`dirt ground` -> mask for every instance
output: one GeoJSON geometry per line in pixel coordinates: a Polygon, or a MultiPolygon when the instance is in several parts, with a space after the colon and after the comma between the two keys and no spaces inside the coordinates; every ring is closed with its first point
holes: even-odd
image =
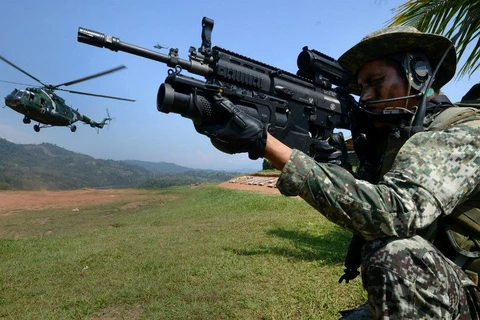
{"type": "Polygon", "coordinates": [[[0,216],[11,214],[18,210],[33,210],[55,208],[70,208],[74,210],[79,207],[86,204],[90,205],[95,204],[108,203],[121,200],[137,201],[146,197],[145,192],[133,189],[107,189],[103,190],[93,189],[81,189],[70,191],[4,191],[0,192],[0,216]]]}
{"type": "MultiPolygon", "coordinates": [[[[103,190],[93,189],[82,189],[70,191],[0,191],[0,216],[11,214],[19,210],[32,210],[54,208],[71,208],[72,210],[86,204],[95,204],[108,203],[121,200],[136,201],[142,200],[146,196],[144,192],[134,189],[107,189],[103,190]]],[[[274,185],[276,178],[268,177],[261,177],[245,176],[218,184],[222,187],[236,189],[256,191],[271,194],[280,194],[278,190],[274,185]]]]}

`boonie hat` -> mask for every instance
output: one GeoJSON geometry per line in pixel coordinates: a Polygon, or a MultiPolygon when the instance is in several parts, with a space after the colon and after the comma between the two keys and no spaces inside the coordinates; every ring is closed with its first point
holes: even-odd
{"type": "MultiPolygon", "coordinates": [[[[423,52],[429,59],[433,72],[438,64],[442,56],[450,45],[451,40],[443,36],[430,33],[424,33],[411,26],[394,26],[384,28],[374,32],[366,36],[357,44],[343,54],[338,61],[343,67],[349,69],[353,75],[349,85],[350,89],[353,94],[359,95],[361,90],[357,83],[356,74],[359,68],[369,61],[396,53],[415,50],[423,52]]],[[[447,54],[435,77],[432,87],[438,90],[449,81],[455,75],[457,60],[455,48],[453,46],[447,54]]]]}

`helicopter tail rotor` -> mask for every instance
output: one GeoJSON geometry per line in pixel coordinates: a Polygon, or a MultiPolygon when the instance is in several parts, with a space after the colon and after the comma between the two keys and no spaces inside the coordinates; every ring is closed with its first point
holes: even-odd
{"type": "Polygon", "coordinates": [[[96,122],[92,121],[89,123],[85,123],[88,124],[92,127],[97,129],[97,133],[99,133],[99,129],[105,128],[103,127],[106,126],[110,126],[110,122],[113,120],[115,120],[116,119],[110,116],[108,108],[107,109],[107,117],[102,120],[101,122],[96,122]]]}
{"type": "Polygon", "coordinates": [[[108,129],[106,130],[109,130],[111,126],[111,121],[115,120],[115,117],[111,117],[109,112],[108,108],[106,108],[107,118],[104,119],[106,119],[106,123],[104,124],[108,125],[108,129]]]}

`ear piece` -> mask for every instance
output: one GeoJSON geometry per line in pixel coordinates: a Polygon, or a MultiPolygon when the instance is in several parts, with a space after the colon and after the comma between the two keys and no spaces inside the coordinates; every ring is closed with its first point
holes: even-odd
{"type": "Polygon", "coordinates": [[[429,82],[432,76],[432,70],[428,59],[424,53],[418,52],[409,52],[405,54],[404,66],[407,71],[408,76],[408,80],[412,88],[416,89],[418,91],[423,92],[426,88],[427,83],[429,82]]]}
{"type": "Polygon", "coordinates": [[[412,68],[414,75],[418,81],[424,82],[428,79],[429,73],[428,66],[426,61],[419,57],[414,57],[411,61],[412,68]]]}

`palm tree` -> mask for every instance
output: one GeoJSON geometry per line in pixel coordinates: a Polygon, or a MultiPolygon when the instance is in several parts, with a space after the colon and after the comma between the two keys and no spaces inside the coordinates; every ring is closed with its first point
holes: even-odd
{"type": "Polygon", "coordinates": [[[459,61],[466,52],[466,50],[470,43],[476,41],[471,52],[466,61],[457,74],[457,78],[460,78],[466,74],[472,75],[480,66],[480,0],[409,0],[408,2],[393,9],[395,13],[394,17],[388,21],[389,26],[398,25],[410,25],[416,27],[419,31],[441,34],[453,40],[457,40],[455,44],[459,61]]]}

